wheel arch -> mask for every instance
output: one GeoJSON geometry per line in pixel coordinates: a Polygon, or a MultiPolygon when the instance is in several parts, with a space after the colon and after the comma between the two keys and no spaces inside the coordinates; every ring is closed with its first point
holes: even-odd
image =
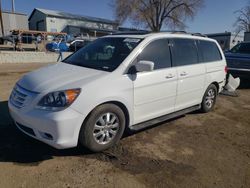
{"type": "Polygon", "coordinates": [[[90,111],[84,120],[83,123],[86,121],[91,114],[93,110],[99,106],[106,104],[113,104],[119,107],[123,112],[125,116],[125,124],[126,128],[129,126],[130,122],[130,117],[128,109],[125,104],[119,101],[114,100],[112,101],[107,101],[97,105],[90,111]]]}
{"type": "MultiPolygon", "coordinates": [[[[213,82],[209,85],[213,85],[212,84],[216,86],[217,91],[217,95],[219,92],[219,88],[220,90],[219,85],[219,83],[217,82],[213,82]]],[[[209,86],[208,85],[208,87],[209,87],[209,86]]]]}

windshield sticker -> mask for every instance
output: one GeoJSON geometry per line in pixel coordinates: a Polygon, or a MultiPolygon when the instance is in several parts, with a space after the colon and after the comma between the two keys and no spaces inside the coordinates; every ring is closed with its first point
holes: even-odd
{"type": "Polygon", "coordinates": [[[125,38],[123,42],[137,43],[141,40],[140,39],[132,38],[126,38],[126,40],[125,38]]]}

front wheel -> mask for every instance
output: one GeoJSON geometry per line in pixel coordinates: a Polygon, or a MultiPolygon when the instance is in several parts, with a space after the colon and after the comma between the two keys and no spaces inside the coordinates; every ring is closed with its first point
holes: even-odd
{"type": "Polygon", "coordinates": [[[85,147],[94,152],[97,152],[102,151],[112,146],[118,142],[122,136],[125,128],[125,116],[122,110],[117,106],[113,104],[105,104],[100,106],[99,106],[93,110],[87,119],[82,126],[79,137],[79,142],[85,147]]]}
{"type": "Polygon", "coordinates": [[[217,94],[217,87],[213,84],[211,84],[207,89],[203,97],[203,99],[201,105],[201,112],[207,113],[208,112],[212,110],[216,102],[217,94]]]}

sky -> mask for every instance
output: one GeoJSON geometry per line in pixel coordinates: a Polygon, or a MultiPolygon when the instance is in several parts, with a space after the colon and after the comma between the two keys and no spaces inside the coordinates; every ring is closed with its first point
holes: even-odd
{"type": "MultiPolygon", "coordinates": [[[[234,32],[233,24],[236,19],[235,11],[240,9],[248,4],[248,0],[204,0],[204,7],[199,10],[197,14],[193,20],[187,20],[186,23],[187,26],[186,30],[190,32],[197,32],[206,34],[211,33],[218,33],[227,31],[234,32]]],[[[114,15],[110,6],[111,0],[15,0],[16,13],[17,12],[25,13],[29,16],[34,8],[42,8],[46,9],[57,10],[83,15],[104,18],[114,20],[114,15]]],[[[11,10],[11,0],[2,0],[2,6],[4,10],[11,10]]],[[[131,27],[130,23],[126,22],[124,26],[131,27]]]]}

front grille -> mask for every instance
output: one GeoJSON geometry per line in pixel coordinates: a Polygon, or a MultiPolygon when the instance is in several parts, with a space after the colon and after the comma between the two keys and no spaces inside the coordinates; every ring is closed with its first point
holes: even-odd
{"type": "Polygon", "coordinates": [[[23,131],[26,133],[27,133],[33,136],[36,136],[33,130],[34,129],[32,129],[21,124],[17,122],[16,121],[17,126],[23,131]]]}
{"type": "Polygon", "coordinates": [[[23,88],[18,85],[16,85],[13,89],[13,90],[10,97],[10,101],[15,107],[20,109],[21,108],[25,106],[33,95],[34,95],[34,93],[23,88]]]}

